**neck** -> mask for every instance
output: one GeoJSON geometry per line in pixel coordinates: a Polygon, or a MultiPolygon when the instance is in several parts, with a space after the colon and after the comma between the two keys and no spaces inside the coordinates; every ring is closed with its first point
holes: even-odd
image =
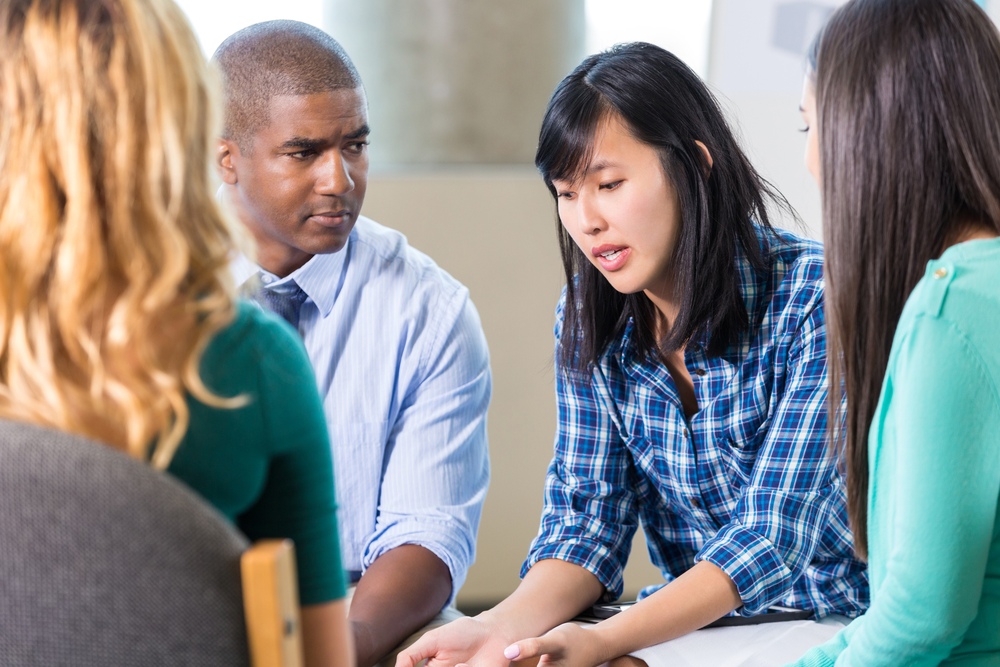
{"type": "Polygon", "coordinates": [[[993,239],[998,237],[997,231],[978,220],[973,220],[959,226],[958,231],[946,240],[942,249],[942,253],[949,248],[955,245],[968,241],[993,239]]]}
{"type": "Polygon", "coordinates": [[[298,250],[288,248],[272,242],[268,239],[262,239],[255,231],[251,230],[257,242],[257,265],[280,278],[286,277],[307,263],[314,256],[298,250]]]}
{"type": "Polygon", "coordinates": [[[673,323],[676,319],[679,312],[679,306],[676,302],[671,285],[665,284],[661,289],[645,289],[644,293],[657,309],[658,313],[656,324],[656,334],[657,340],[662,340],[673,323]]]}

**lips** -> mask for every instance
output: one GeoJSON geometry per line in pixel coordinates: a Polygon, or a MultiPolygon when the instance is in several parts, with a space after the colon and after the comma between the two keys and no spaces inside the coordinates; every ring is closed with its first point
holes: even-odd
{"type": "Polygon", "coordinates": [[[630,247],[605,244],[592,248],[591,252],[603,269],[610,271],[614,271],[620,269],[626,262],[631,252],[630,247]]]}
{"type": "Polygon", "coordinates": [[[323,211],[311,214],[308,218],[325,227],[337,227],[347,222],[351,219],[352,213],[350,210],[344,209],[336,211],[323,211]]]}

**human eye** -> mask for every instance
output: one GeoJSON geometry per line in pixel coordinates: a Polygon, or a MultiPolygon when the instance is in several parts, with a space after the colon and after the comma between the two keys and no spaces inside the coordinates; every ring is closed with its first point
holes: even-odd
{"type": "Polygon", "coordinates": [[[556,195],[557,199],[566,200],[572,200],[575,196],[576,193],[571,191],[557,191],[556,195]]]}
{"type": "Polygon", "coordinates": [[[346,150],[353,153],[360,153],[364,151],[365,147],[369,145],[369,141],[367,139],[363,140],[353,141],[347,144],[346,150]]]}
{"type": "Polygon", "coordinates": [[[316,150],[309,148],[300,150],[286,153],[285,155],[293,159],[301,161],[308,160],[316,154],[316,150]]]}
{"type": "Polygon", "coordinates": [[[604,190],[613,190],[620,186],[623,181],[619,180],[618,181],[614,181],[607,183],[603,183],[599,185],[599,189],[604,190]]]}

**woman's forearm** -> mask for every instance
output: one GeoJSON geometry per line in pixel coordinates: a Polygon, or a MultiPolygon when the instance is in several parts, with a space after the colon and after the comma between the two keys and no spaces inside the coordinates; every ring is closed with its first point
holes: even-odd
{"type": "Polygon", "coordinates": [[[559,624],[569,620],[598,601],[605,589],[595,575],[580,566],[557,559],[540,560],[529,570],[516,590],[497,606],[481,615],[487,617],[510,633],[515,638],[543,633],[559,624]]]}
{"type": "Polygon", "coordinates": [[[596,664],[624,655],[636,650],[674,639],[705,626],[741,606],[742,602],[735,585],[728,575],[714,564],[702,561],[669,584],[639,603],[592,628],[598,639],[596,645],[603,646],[606,655],[600,656],[596,664]]]}

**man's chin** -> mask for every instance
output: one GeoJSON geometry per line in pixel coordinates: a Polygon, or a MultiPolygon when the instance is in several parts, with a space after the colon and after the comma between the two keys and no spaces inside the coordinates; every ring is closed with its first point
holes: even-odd
{"type": "Polygon", "coordinates": [[[313,255],[332,254],[340,251],[346,247],[351,232],[355,223],[354,222],[340,226],[335,229],[324,229],[322,233],[315,234],[307,243],[300,246],[300,249],[313,255]]]}

